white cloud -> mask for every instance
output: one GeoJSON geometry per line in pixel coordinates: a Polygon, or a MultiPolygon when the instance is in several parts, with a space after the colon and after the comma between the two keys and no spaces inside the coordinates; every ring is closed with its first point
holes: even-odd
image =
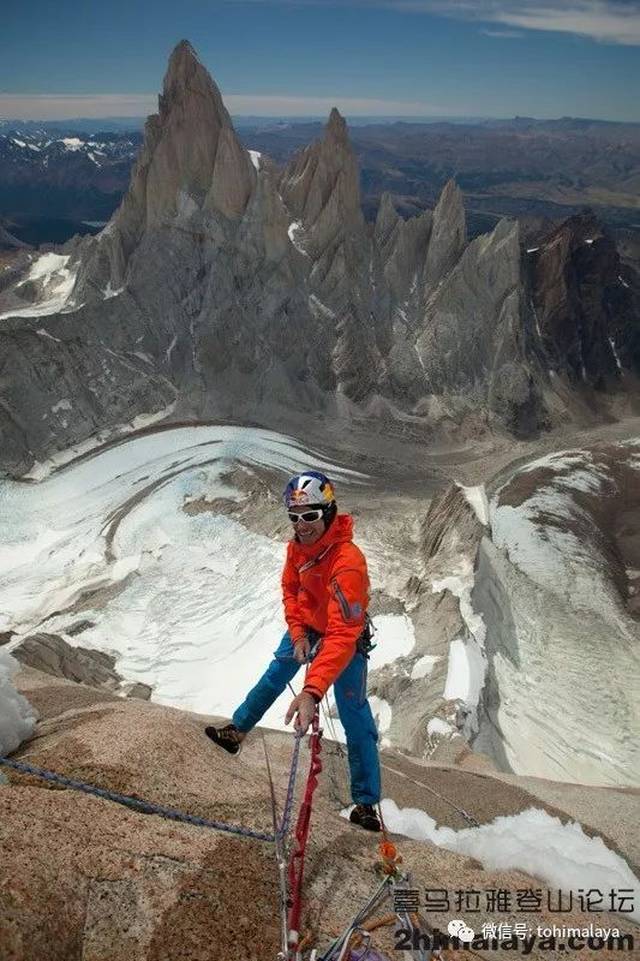
{"type": "Polygon", "coordinates": [[[640,3],[635,0],[568,0],[557,2],[541,0],[380,0],[380,5],[408,12],[422,12],[435,13],[456,18],[501,24],[519,29],[568,33],[610,43],[626,45],[640,45],[640,3]]]}
{"type": "Polygon", "coordinates": [[[494,38],[506,39],[517,38],[521,38],[525,35],[522,32],[513,30],[486,29],[479,30],[481,34],[494,38]]]}
{"type": "Polygon", "coordinates": [[[563,32],[587,37],[600,41],[623,45],[640,45],[640,8],[636,5],[629,5],[605,3],[598,0],[574,0],[565,6],[554,7],[535,4],[525,5],[520,11],[507,8],[495,17],[496,21],[511,26],[534,30],[563,32]]]}
{"type": "MultiPolygon", "coordinates": [[[[640,0],[567,0],[558,2],[541,0],[350,0],[346,5],[368,7],[381,7],[409,13],[431,13],[453,18],[500,24],[526,30],[561,32],[589,38],[599,41],[623,45],[640,45],[640,0]]],[[[340,0],[278,0],[292,6],[344,6],[340,0]]],[[[227,0],[227,2],[265,2],[265,0],[227,0]]]]}

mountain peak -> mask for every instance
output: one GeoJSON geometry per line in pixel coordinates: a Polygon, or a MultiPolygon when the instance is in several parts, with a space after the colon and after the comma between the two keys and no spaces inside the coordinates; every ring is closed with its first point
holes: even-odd
{"type": "Polygon", "coordinates": [[[176,45],[171,53],[169,62],[182,59],[187,60],[192,60],[199,64],[199,60],[195,50],[190,41],[186,39],[181,39],[176,45]]]}
{"type": "Polygon", "coordinates": [[[346,121],[335,106],[330,113],[328,121],[325,130],[325,135],[326,139],[330,139],[337,140],[345,143],[348,139],[347,126],[346,121]]]}
{"type": "Polygon", "coordinates": [[[200,61],[191,43],[187,40],[181,40],[175,47],[170,56],[163,84],[163,91],[160,101],[161,114],[169,109],[173,104],[184,102],[190,94],[204,95],[209,101],[213,101],[219,126],[231,126],[230,118],[222,101],[220,92],[210,75],[200,61]]]}
{"type": "Polygon", "coordinates": [[[466,226],[463,196],[454,179],[450,178],[443,189],[433,214],[433,226],[427,254],[426,275],[430,284],[436,285],[459,259],[466,244],[466,226]]]}

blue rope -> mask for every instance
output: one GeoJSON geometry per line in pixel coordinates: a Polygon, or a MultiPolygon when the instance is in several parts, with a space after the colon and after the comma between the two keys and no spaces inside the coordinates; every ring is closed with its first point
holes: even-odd
{"type": "MultiPolygon", "coordinates": [[[[251,829],[180,812],[176,810],[126,795],[93,786],[26,763],[11,760],[5,757],[0,757],[0,764],[22,773],[26,773],[50,782],[118,803],[145,814],[156,814],[167,819],[234,834],[266,842],[275,842],[274,834],[255,831],[251,829]]],[[[297,769],[297,758],[299,751],[300,739],[297,739],[292,770],[297,769]]],[[[284,817],[279,832],[281,836],[284,829],[289,829],[284,817]]],[[[291,786],[291,796],[293,791],[291,786]]]]}
{"type": "Polygon", "coordinates": [[[285,840],[289,832],[294,799],[294,791],[299,759],[299,755],[302,739],[302,735],[296,732],[294,749],[290,771],[286,797],[282,818],[278,830],[278,835],[280,839],[285,840]]]}

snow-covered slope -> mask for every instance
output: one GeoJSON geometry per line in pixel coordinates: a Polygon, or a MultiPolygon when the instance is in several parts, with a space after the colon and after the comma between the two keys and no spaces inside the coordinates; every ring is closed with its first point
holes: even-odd
{"type": "MultiPolygon", "coordinates": [[[[165,429],[132,439],[77,462],[34,485],[6,482],[0,486],[0,590],[3,600],[0,629],[17,631],[13,645],[37,629],[62,634],[70,642],[116,654],[118,671],[129,680],[139,680],[154,686],[154,700],[205,713],[229,714],[255,680],[285,630],[281,607],[280,580],[287,520],[277,497],[287,475],[310,465],[327,469],[340,485],[363,485],[367,477],[324,462],[319,456],[296,445],[290,438],[264,430],[222,427],[165,429]],[[265,533],[258,533],[229,514],[235,504],[250,503],[250,496],[226,477],[241,464],[240,479],[256,482],[255,470],[271,471],[266,500],[256,508],[263,518],[265,533]],[[81,633],[64,633],[80,621],[86,622],[81,633]]],[[[374,651],[373,668],[412,649],[413,631],[408,617],[387,614],[377,620],[384,642],[374,651]]],[[[267,725],[282,726],[284,697],[266,716],[267,725]]]]}
{"type": "Polygon", "coordinates": [[[473,601],[486,623],[489,664],[480,734],[473,746],[492,755],[503,769],[563,780],[600,784],[640,784],[640,633],[636,598],[640,549],[640,441],[558,453],[537,460],[518,470],[493,498],[490,511],[492,538],[484,537],[480,551],[473,601]]]}

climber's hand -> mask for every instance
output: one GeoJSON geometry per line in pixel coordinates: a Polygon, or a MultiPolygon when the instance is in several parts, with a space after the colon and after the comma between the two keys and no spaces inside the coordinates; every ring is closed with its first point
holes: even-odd
{"type": "Polygon", "coordinates": [[[314,716],[316,708],[316,703],[312,695],[303,691],[293,699],[287,711],[285,718],[285,723],[289,724],[295,714],[296,716],[294,726],[297,732],[302,735],[305,734],[314,716]]]}
{"type": "Polygon", "coordinates": [[[305,636],[297,640],[294,647],[294,656],[296,661],[300,664],[306,663],[310,652],[310,643],[308,637],[305,636]]]}

